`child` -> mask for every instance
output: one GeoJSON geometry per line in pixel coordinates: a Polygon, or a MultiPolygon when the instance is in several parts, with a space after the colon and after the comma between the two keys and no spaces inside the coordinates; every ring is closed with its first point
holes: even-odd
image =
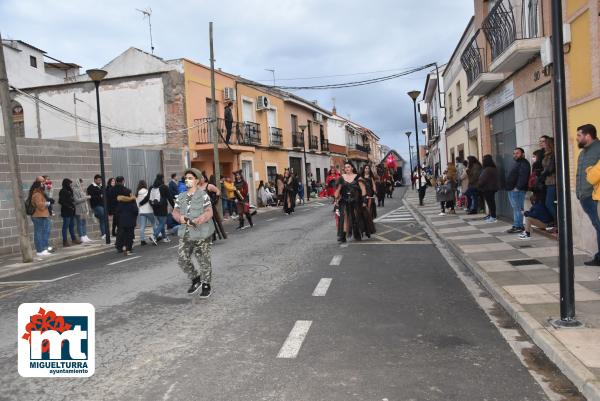
{"type": "Polygon", "coordinates": [[[519,236],[520,239],[525,240],[529,240],[531,237],[531,227],[534,226],[544,230],[553,220],[553,215],[552,217],[544,205],[545,197],[541,196],[539,192],[534,192],[533,196],[530,199],[532,205],[529,211],[524,212],[525,220],[525,229],[519,236]]]}
{"type": "Polygon", "coordinates": [[[118,217],[118,228],[115,246],[118,252],[123,252],[124,256],[128,256],[128,253],[132,253],[132,249],[134,238],[134,230],[135,230],[138,213],[138,209],[136,201],[136,197],[132,195],[131,190],[124,188],[121,195],[117,195],[117,203],[116,214],[118,217]]]}

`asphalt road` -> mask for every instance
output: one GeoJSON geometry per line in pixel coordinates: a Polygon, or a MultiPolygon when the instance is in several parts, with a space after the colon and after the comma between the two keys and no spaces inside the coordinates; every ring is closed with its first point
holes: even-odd
{"type": "Polygon", "coordinates": [[[213,246],[213,294],[207,301],[185,294],[190,282],[177,266],[175,243],[135,248],[135,255],[126,259],[116,253],[103,254],[3,279],[14,282],[16,291],[0,299],[0,400],[278,400],[301,401],[324,400],[500,400],[504,401],[561,399],[580,400],[568,383],[539,353],[528,361],[523,352],[515,352],[515,342],[529,344],[521,335],[507,339],[507,329],[516,330],[510,319],[494,306],[482,289],[468,289],[422,229],[402,206],[398,190],[379,215],[378,238],[342,247],[336,242],[332,207],[325,202],[299,207],[292,217],[276,211],[257,216],[255,228],[235,232],[233,224],[227,226],[230,238],[213,246]],[[17,371],[17,307],[24,302],[91,302],[96,308],[96,372],[91,378],[65,379],[21,378],[17,371]]]}

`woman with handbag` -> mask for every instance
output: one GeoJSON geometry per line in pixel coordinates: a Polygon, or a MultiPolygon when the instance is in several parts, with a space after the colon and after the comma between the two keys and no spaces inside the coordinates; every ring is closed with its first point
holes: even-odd
{"type": "Polygon", "coordinates": [[[187,191],[178,195],[172,214],[173,219],[181,224],[178,233],[180,240],[178,250],[178,263],[180,267],[188,276],[192,283],[187,293],[191,295],[201,290],[200,297],[205,298],[209,297],[211,293],[212,267],[211,262],[211,249],[214,227],[212,223],[213,211],[212,205],[209,195],[198,186],[201,172],[193,167],[183,173],[187,191]],[[191,257],[197,258],[199,268],[196,268],[191,257]]]}

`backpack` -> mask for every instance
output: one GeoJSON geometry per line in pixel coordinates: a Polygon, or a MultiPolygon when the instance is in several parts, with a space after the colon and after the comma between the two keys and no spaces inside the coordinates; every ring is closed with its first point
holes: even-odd
{"type": "Polygon", "coordinates": [[[152,207],[156,208],[160,206],[162,201],[160,192],[160,188],[152,188],[150,192],[149,202],[152,207]]]}
{"type": "Polygon", "coordinates": [[[29,196],[25,201],[25,208],[26,214],[30,216],[34,214],[35,210],[35,206],[33,205],[32,200],[29,196]]]}

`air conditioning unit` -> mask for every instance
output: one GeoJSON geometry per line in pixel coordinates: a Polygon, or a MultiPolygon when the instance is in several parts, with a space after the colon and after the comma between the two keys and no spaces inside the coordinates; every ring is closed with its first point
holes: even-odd
{"type": "Polygon", "coordinates": [[[224,89],[224,100],[229,101],[236,101],[236,93],[234,88],[226,87],[224,89]]]}
{"type": "Polygon", "coordinates": [[[314,112],[313,115],[313,120],[317,122],[322,122],[322,114],[317,112],[314,112]]]}
{"type": "Polygon", "coordinates": [[[265,110],[270,108],[268,107],[270,107],[268,98],[265,96],[259,96],[257,97],[256,110],[265,110]]]}

